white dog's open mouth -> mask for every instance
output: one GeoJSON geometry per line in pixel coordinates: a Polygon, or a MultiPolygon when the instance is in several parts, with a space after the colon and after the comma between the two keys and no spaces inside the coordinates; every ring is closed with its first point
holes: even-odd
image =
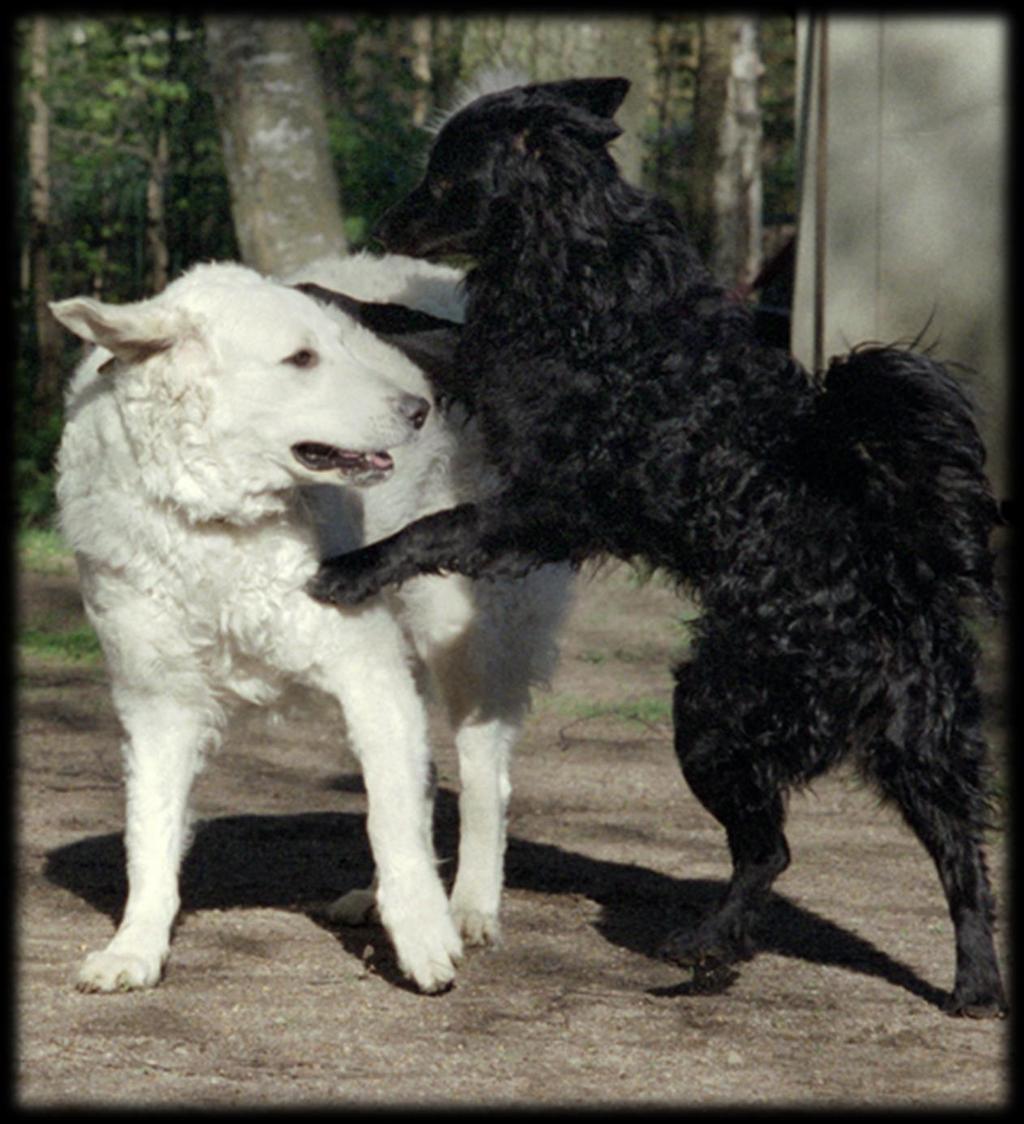
{"type": "Polygon", "coordinates": [[[292,446],[291,451],[296,460],[307,469],[314,472],[336,471],[344,475],[364,475],[371,474],[377,476],[388,473],[394,468],[394,463],[390,455],[385,451],[367,452],[356,452],[314,442],[304,442],[292,446]]]}

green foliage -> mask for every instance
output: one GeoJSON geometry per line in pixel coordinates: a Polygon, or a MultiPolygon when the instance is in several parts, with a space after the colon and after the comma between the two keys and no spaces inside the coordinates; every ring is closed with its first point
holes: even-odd
{"type": "MultiPolygon", "coordinates": [[[[668,198],[684,216],[692,214],[691,177],[693,154],[692,115],[697,94],[695,81],[700,39],[699,18],[671,15],[657,17],[655,38],[659,57],[658,96],[662,107],[660,119],[649,121],[646,139],[645,175],[649,187],[668,198]]],[[[762,16],[760,23],[760,47],[764,71],[760,86],[763,138],[762,168],[764,200],[763,211],[766,225],[793,221],[797,206],[794,163],[795,109],[795,27],[793,14],[762,16]]]]}
{"type": "Polygon", "coordinates": [[[764,137],[763,153],[764,211],[766,224],[783,221],[793,221],[797,208],[795,129],[796,97],[795,29],[792,15],[764,17],[761,27],[761,48],[764,71],[761,87],[762,122],[764,137]]]}
{"type": "Polygon", "coordinates": [[[164,186],[168,200],[166,237],[172,276],[197,260],[237,255],[230,217],[230,206],[211,94],[207,85],[201,21],[177,17],[125,16],[99,19],[68,18],[51,20],[50,83],[46,93],[52,116],[50,161],[53,199],[54,291],[59,296],[98,291],[111,300],[136,300],[151,289],[147,231],[146,184],[162,132],[166,138],[170,161],[164,186]]]}
{"type": "Polygon", "coordinates": [[[47,526],[52,521],[55,511],[52,468],[55,451],[59,442],[62,419],[57,414],[40,425],[19,427],[15,441],[14,482],[18,526],[47,526]]]}
{"type": "Polygon", "coordinates": [[[52,474],[39,468],[31,459],[18,457],[15,462],[14,483],[16,492],[17,514],[19,526],[40,526],[51,520],[55,512],[55,503],[52,474]]]}
{"type": "Polygon", "coordinates": [[[413,124],[412,99],[414,83],[402,51],[403,23],[392,18],[357,16],[347,20],[318,21],[311,25],[311,37],[319,55],[328,110],[329,142],[340,187],[347,234],[354,249],[363,247],[373,226],[384,210],[414,185],[422,170],[430,134],[413,124]]]}

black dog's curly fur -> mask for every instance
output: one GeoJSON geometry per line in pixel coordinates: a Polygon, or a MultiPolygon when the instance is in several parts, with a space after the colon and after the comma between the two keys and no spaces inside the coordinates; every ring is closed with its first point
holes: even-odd
{"type": "Polygon", "coordinates": [[[726,828],[735,871],[723,900],[695,929],[671,936],[666,953],[682,964],[711,967],[748,955],[750,917],[790,858],[783,833],[784,795],[848,755],[902,813],[937,865],[956,932],[956,976],[949,1011],[987,1017],[1007,1010],[992,940],[993,904],[980,841],[987,814],[975,647],[961,619],[964,597],[996,602],[988,537],[998,514],[983,472],[984,452],[967,402],[948,371],[924,355],[886,347],[856,350],[814,380],[787,354],[758,344],[746,311],[723,293],[697,259],[671,206],[623,182],[605,145],[620,132],[611,118],[629,87],[623,79],[593,79],[520,87],[480,98],[455,115],[438,134],[423,183],[386,216],[378,235],[389,250],[424,256],[462,251],[479,262],[468,278],[468,311],[454,371],[441,392],[464,397],[477,416],[504,489],[491,499],[424,518],[389,539],[325,564],[310,590],[320,599],[349,604],[418,573],[452,571],[478,576],[519,573],[539,563],[608,554],[660,566],[696,591],[703,609],[692,660],[678,669],[674,705],[677,754],[692,790],[726,828]]]}

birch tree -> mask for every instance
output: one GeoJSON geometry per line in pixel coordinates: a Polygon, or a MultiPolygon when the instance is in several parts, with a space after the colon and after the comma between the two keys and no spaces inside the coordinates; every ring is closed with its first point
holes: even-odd
{"type": "Polygon", "coordinates": [[[284,274],[326,255],[347,252],[338,185],[331,162],[323,96],[315,56],[302,20],[208,17],[205,22],[209,65],[231,195],[234,224],[242,260],[262,272],[284,274]]]}
{"type": "Polygon", "coordinates": [[[744,17],[707,17],[702,20],[695,104],[693,168],[694,233],[718,280],[732,285],[752,282],[760,267],[762,238],[761,121],[758,86],[762,71],[757,19],[744,17]]]}

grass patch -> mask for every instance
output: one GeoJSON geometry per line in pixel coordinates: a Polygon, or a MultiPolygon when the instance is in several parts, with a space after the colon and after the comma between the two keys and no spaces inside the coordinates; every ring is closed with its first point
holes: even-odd
{"type": "Polygon", "coordinates": [[[610,719],[627,722],[636,722],[644,725],[671,724],[672,718],[671,698],[645,697],[618,702],[597,702],[564,696],[551,699],[550,704],[553,708],[575,720],[610,719]]]}
{"type": "Polygon", "coordinates": [[[603,649],[581,651],[577,657],[579,661],[597,666],[600,666],[610,661],[631,664],[640,664],[653,661],[652,654],[648,651],[620,647],[610,651],[603,649]]]}
{"type": "MultiPolygon", "coordinates": [[[[22,623],[17,635],[17,650],[19,661],[32,660],[48,663],[97,664],[102,661],[102,650],[96,634],[80,612],[69,614],[35,611],[22,623]]],[[[75,574],[75,564],[72,552],[58,532],[54,530],[27,528],[19,530],[16,541],[18,567],[22,572],[49,576],[75,574]]]]}
{"type": "Polygon", "coordinates": [[[20,529],[17,534],[16,544],[18,565],[21,569],[44,574],[58,574],[74,572],[74,560],[72,552],[57,530],[31,529],[20,529]]]}
{"type": "Polygon", "coordinates": [[[98,661],[102,656],[102,649],[94,631],[86,625],[58,632],[40,628],[30,628],[22,630],[18,638],[19,649],[23,654],[54,661],[79,663],[98,661]]]}

